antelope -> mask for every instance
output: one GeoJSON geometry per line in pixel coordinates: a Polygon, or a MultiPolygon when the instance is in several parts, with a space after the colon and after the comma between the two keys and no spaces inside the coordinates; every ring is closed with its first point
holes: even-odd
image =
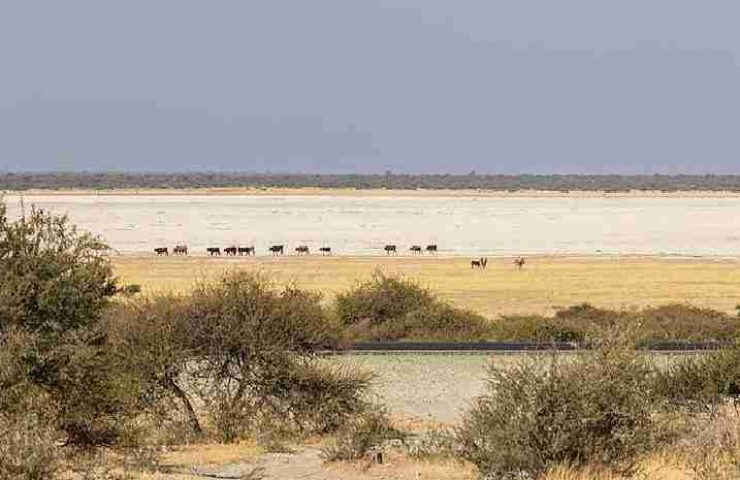
{"type": "Polygon", "coordinates": [[[426,251],[430,253],[436,253],[437,251],[437,245],[435,244],[431,244],[426,246],[426,251]]]}
{"type": "Polygon", "coordinates": [[[471,260],[471,268],[477,268],[483,270],[485,270],[487,263],[487,258],[483,257],[482,257],[478,259],[471,260]]]}
{"type": "Polygon", "coordinates": [[[295,248],[295,251],[298,255],[303,254],[308,254],[310,253],[309,248],[308,246],[302,245],[295,248]]]}
{"type": "Polygon", "coordinates": [[[187,245],[176,245],[173,249],[173,254],[178,255],[187,255],[188,253],[188,249],[187,245]]]}
{"type": "Polygon", "coordinates": [[[207,251],[210,256],[218,255],[219,257],[221,254],[221,249],[218,247],[209,247],[208,246],[207,251]]]}
{"type": "Polygon", "coordinates": [[[396,245],[392,245],[388,244],[390,245],[385,245],[384,249],[387,255],[393,254],[397,254],[396,253],[397,248],[396,245]]]}
{"type": "Polygon", "coordinates": [[[156,247],[158,248],[154,248],[154,251],[157,256],[163,255],[168,256],[168,248],[166,247],[156,247]]]}
{"type": "Polygon", "coordinates": [[[525,258],[520,256],[515,259],[514,260],[514,265],[520,270],[522,270],[525,264],[525,258]]]}
{"type": "Polygon", "coordinates": [[[235,246],[230,246],[223,249],[224,253],[228,256],[236,256],[237,252],[237,247],[235,246]]]}
{"type": "Polygon", "coordinates": [[[240,256],[243,255],[247,255],[247,256],[251,255],[255,255],[255,249],[254,245],[249,247],[238,247],[238,253],[240,256]]]}
{"type": "Polygon", "coordinates": [[[410,249],[411,252],[415,254],[421,254],[422,250],[421,246],[415,245],[413,245],[410,249]]]}
{"type": "Polygon", "coordinates": [[[322,247],[319,249],[322,253],[322,257],[324,255],[331,255],[331,247],[322,247]]]}
{"type": "Polygon", "coordinates": [[[270,252],[274,255],[283,255],[284,253],[284,245],[274,245],[269,248],[270,252]]]}

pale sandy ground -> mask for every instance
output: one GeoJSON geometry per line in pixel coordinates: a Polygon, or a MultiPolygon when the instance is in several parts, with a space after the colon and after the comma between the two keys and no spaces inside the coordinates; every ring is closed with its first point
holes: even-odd
{"type": "Polygon", "coordinates": [[[556,309],[586,302],[602,307],[621,308],[681,302],[732,312],[740,301],[740,258],[707,258],[621,257],[602,256],[586,257],[531,256],[523,272],[514,269],[510,258],[491,258],[485,272],[470,269],[470,258],[462,257],[403,256],[393,257],[333,257],[309,256],[212,258],[206,257],[159,257],[144,255],[112,257],[115,272],[124,283],[141,284],[145,293],[164,292],[187,292],[198,281],[209,281],[230,270],[238,269],[266,273],[278,283],[293,281],[302,287],[322,291],[327,299],[363,280],[369,279],[375,270],[407,276],[432,289],[456,305],[474,310],[490,317],[502,314],[551,313],[556,309]]]}
{"type": "Polygon", "coordinates": [[[343,188],[251,188],[230,187],[225,188],[159,189],[148,188],[134,189],[108,189],[100,190],[80,189],[58,190],[31,189],[23,191],[7,191],[3,193],[34,195],[163,195],[167,196],[188,195],[285,196],[355,196],[410,197],[467,197],[471,196],[500,197],[576,197],[594,198],[598,197],[655,198],[719,198],[740,196],[740,191],[688,191],[666,192],[655,190],[638,190],[613,192],[572,190],[566,191],[520,190],[448,189],[365,189],[343,188]]]}

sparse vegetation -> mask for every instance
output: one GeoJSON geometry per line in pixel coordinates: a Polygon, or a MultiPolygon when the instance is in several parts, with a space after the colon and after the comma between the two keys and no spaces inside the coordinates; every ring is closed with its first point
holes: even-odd
{"type": "Polygon", "coordinates": [[[740,395],[740,347],[736,342],[739,318],[713,310],[678,304],[629,310],[607,310],[585,304],[559,310],[552,316],[509,316],[493,321],[446,303],[425,287],[405,278],[380,273],[326,303],[319,294],[292,285],[278,286],[262,275],[242,272],[225,273],[217,282],[199,284],[189,294],[150,296],[117,285],[101,240],[76,231],[65,219],[32,209],[21,220],[9,221],[0,202],[0,432],[0,477],[18,480],[52,479],[70,462],[96,457],[100,446],[112,447],[141,467],[158,468],[156,445],[205,439],[225,443],[257,438],[268,450],[285,449],[286,444],[317,434],[325,440],[324,456],[330,460],[356,461],[395,442],[409,458],[467,460],[475,464],[484,478],[542,478],[564,467],[622,473],[635,471],[643,456],[673,450],[697,478],[731,478],[740,463],[737,422],[730,406],[740,395]],[[352,339],[417,340],[564,340],[588,343],[594,350],[571,357],[540,356],[496,367],[489,372],[489,391],[475,403],[458,431],[434,430],[413,438],[397,428],[389,415],[368,396],[372,375],[325,361],[320,352],[342,348],[352,339]],[[660,362],[633,347],[653,340],[710,340],[727,347],[715,353],[660,362]]]}

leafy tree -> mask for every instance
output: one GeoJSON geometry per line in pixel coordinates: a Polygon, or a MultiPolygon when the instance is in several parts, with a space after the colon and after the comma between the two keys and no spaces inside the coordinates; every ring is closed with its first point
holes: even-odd
{"type": "Polygon", "coordinates": [[[116,290],[116,285],[106,253],[107,247],[100,239],[79,231],[63,216],[57,216],[33,207],[16,220],[9,220],[4,202],[0,204],[0,345],[7,344],[10,338],[25,338],[20,349],[22,380],[42,389],[57,407],[57,423],[67,434],[68,442],[87,444],[110,443],[114,441],[124,413],[135,396],[136,389],[119,387],[126,377],[116,363],[115,356],[107,349],[105,332],[100,328],[102,316],[116,290]]]}

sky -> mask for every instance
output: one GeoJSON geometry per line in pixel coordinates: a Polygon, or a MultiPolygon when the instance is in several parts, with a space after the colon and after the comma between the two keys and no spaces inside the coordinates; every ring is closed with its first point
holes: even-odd
{"type": "Polygon", "coordinates": [[[740,3],[735,0],[506,0],[200,0],[55,1],[0,0],[0,171],[217,171],[332,173],[495,173],[672,174],[740,173],[740,72],[738,65],[740,3]]]}

